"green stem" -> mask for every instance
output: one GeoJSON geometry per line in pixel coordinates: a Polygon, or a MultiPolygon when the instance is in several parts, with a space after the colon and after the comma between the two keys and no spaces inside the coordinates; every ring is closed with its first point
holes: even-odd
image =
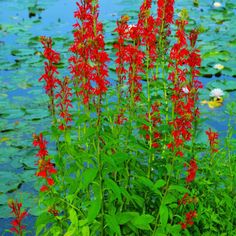
{"type": "Polygon", "coordinates": [[[100,137],[101,127],[101,96],[99,97],[98,108],[98,112],[97,129],[97,157],[98,165],[99,183],[100,190],[101,208],[101,236],[105,235],[104,228],[105,207],[104,198],[104,194],[103,177],[103,165],[101,157],[100,137]]]}

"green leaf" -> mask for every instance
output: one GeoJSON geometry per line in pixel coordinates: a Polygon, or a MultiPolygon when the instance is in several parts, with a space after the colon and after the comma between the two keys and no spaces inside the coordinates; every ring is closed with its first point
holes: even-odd
{"type": "Polygon", "coordinates": [[[78,217],[76,212],[75,209],[71,208],[70,207],[69,214],[69,218],[71,222],[71,224],[75,224],[73,225],[78,226],[78,217]]]}
{"type": "Polygon", "coordinates": [[[83,236],[90,236],[90,231],[88,226],[84,226],[81,231],[82,235],[83,236]]]}
{"type": "Polygon", "coordinates": [[[169,191],[177,191],[181,193],[189,193],[190,191],[186,188],[182,186],[178,185],[171,185],[168,190],[169,191]]]}
{"type": "Polygon", "coordinates": [[[40,235],[41,232],[46,230],[47,224],[48,224],[53,222],[53,218],[47,213],[49,212],[45,212],[43,213],[39,216],[37,217],[36,224],[36,236],[40,235]]]}
{"type": "Polygon", "coordinates": [[[116,218],[117,216],[117,220],[120,225],[123,225],[127,223],[133,219],[133,218],[138,216],[139,214],[136,212],[120,212],[122,213],[117,213],[116,218]]]}
{"type": "Polygon", "coordinates": [[[131,221],[133,225],[139,229],[146,230],[151,230],[150,223],[152,223],[154,219],[154,217],[150,215],[146,214],[138,216],[137,216],[131,221]]]}
{"type": "Polygon", "coordinates": [[[69,218],[71,222],[71,223],[67,231],[64,236],[71,236],[76,235],[76,234],[78,231],[78,217],[76,211],[72,208],[70,208],[69,211],[69,218]]]}
{"type": "Polygon", "coordinates": [[[120,227],[118,223],[115,215],[105,215],[105,218],[107,226],[110,228],[111,232],[118,234],[116,235],[121,235],[120,227]]]}
{"type": "Polygon", "coordinates": [[[160,220],[162,227],[165,227],[167,225],[168,219],[168,209],[166,205],[162,204],[160,208],[160,220]]]}
{"type": "Polygon", "coordinates": [[[170,193],[169,192],[163,200],[163,204],[168,205],[169,204],[177,201],[176,197],[172,194],[170,193]]]}
{"type": "Polygon", "coordinates": [[[105,184],[107,188],[112,190],[115,195],[115,198],[113,199],[118,198],[118,200],[121,204],[122,202],[121,191],[120,187],[115,183],[117,182],[115,182],[111,179],[106,179],[105,182],[105,184]]]}
{"type": "Polygon", "coordinates": [[[96,218],[100,211],[101,207],[101,201],[99,198],[91,202],[91,204],[88,210],[88,221],[90,222],[94,220],[96,218]]]}
{"type": "Polygon", "coordinates": [[[166,181],[162,179],[159,179],[159,181],[158,179],[154,185],[154,189],[157,189],[163,187],[166,183],[166,181]]]}
{"type": "Polygon", "coordinates": [[[138,181],[143,185],[149,188],[149,189],[153,189],[153,182],[149,179],[143,176],[139,176],[141,177],[138,177],[138,181]]]}
{"type": "Polygon", "coordinates": [[[83,188],[87,188],[89,184],[91,184],[95,178],[97,174],[98,170],[95,168],[91,168],[87,169],[83,172],[82,177],[83,179],[82,184],[83,188]]]}
{"type": "Polygon", "coordinates": [[[133,199],[135,203],[142,208],[144,204],[144,198],[138,195],[133,194],[131,197],[132,197],[132,201],[133,199]]]}

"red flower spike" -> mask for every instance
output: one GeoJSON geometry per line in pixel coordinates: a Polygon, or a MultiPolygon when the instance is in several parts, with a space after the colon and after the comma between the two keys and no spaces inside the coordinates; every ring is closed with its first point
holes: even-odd
{"type": "MultiPolygon", "coordinates": [[[[198,74],[197,66],[200,66],[201,62],[200,54],[198,50],[194,48],[196,41],[197,37],[192,31],[192,35],[188,37],[185,32],[185,27],[188,22],[183,20],[176,20],[177,29],[176,36],[179,41],[172,46],[170,53],[170,60],[169,67],[173,67],[173,71],[169,75],[168,79],[172,82],[173,86],[171,99],[174,107],[174,111],[175,115],[174,120],[169,123],[172,127],[173,142],[167,145],[174,151],[176,156],[183,156],[182,148],[183,148],[185,142],[191,140],[192,134],[193,125],[199,115],[199,111],[196,107],[196,102],[198,99],[198,89],[202,87],[202,84],[197,80],[195,78],[198,74]],[[190,38],[191,49],[189,49],[188,38],[190,38]],[[190,75],[190,79],[188,79],[189,73],[190,75]]],[[[194,178],[194,172],[191,172],[186,181],[192,181],[194,178]]]]}
{"type": "Polygon", "coordinates": [[[186,182],[191,182],[195,179],[196,173],[198,169],[198,167],[195,159],[192,159],[191,161],[190,159],[189,168],[187,169],[188,175],[186,179],[186,182]]]}
{"type": "Polygon", "coordinates": [[[35,155],[39,157],[39,160],[37,161],[38,169],[36,176],[40,177],[44,179],[45,179],[47,185],[43,185],[40,190],[42,192],[49,190],[49,186],[53,186],[54,185],[54,181],[52,177],[51,178],[52,174],[56,174],[57,172],[57,170],[55,168],[53,163],[50,162],[52,161],[48,158],[47,157],[48,154],[46,144],[48,143],[43,139],[43,135],[41,134],[37,136],[35,133],[33,136],[34,137],[33,144],[34,146],[38,146],[40,149],[38,153],[38,154],[35,155]],[[44,155],[41,154],[44,153],[44,155]]]}
{"type": "Polygon", "coordinates": [[[153,143],[152,144],[153,149],[154,148],[158,148],[159,146],[159,144],[155,142],[153,143]]]}
{"type": "Polygon", "coordinates": [[[50,102],[49,109],[53,115],[55,114],[54,93],[54,91],[57,87],[60,82],[56,77],[56,73],[57,75],[58,73],[57,67],[54,65],[60,62],[60,54],[52,49],[52,39],[44,36],[43,36],[40,38],[44,48],[44,56],[47,60],[48,61],[44,63],[45,67],[44,69],[44,73],[39,79],[39,81],[44,80],[45,82],[45,86],[44,86],[46,94],[50,97],[50,102]]]}
{"type": "Polygon", "coordinates": [[[41,192],[45,192],[49,190],[49,188],[45,185],[43,185],[40,189],[41,192]]]}
{"type": "Polygon", "coordinates": [[[217,140],[219,136],[220,135],[216,132],[213,132],[210,127],[209,130],[206,131],[206,135],[207,134],[210,145],[211,151],[212,153],[217,152],[218,152],[218,149],[215,148],[218,143],[217,140]]]}
{"type": "Polygon", "coordinates": [[[73,25],[74,29],[74,42],[69,49],[74,55],[69,58],[70,67],[70,71],[73,76],[74,84],[78,89],[77,96],[81,96],[84,104],[88,104],[91,97],[99,97],[107,91],[107,86],[109,83],[106,78],[108,75],[108,68],[106,63],[109,61],[108,55],[105,51],[105,46],[103,32],[103,26],[98,20],[98,4],[91,0],[87,0],[85,1],[81,0],[76,3],[78,8],[75,12],[74,16],[78,21],[73,25]]]}
{"type": "Polygon", "coordinates": [[[185,222],[181,222],[180,225],[181,223],[181,228],[184,229],[185,229],[189,226],[192,226],[194,223],[193,219],[197,217],[197,212],[192,210],[192,211],[187,212],[185,216],[185,222]]]}
{"type": "Polygon", "coordinates": [[[64,123],[60,124],[58,128],[63,131],[64,130],[68,127],[67,124],[68,122],[72,121],[72,116],[69,112],[69,108],[72,107],[72,102],[71,98],[72,96],[71,89],[69,86],[69,77],[65,77],[63,82],[59,82],[60,90],[56,95],[57,96],[55,97],[60,99],[60,101],[57,105],[60,109],[60,114],[59,112],[60,117],[64,120],[64,123]]]}
{"type": "Polygon", "coordinates": [[[47,182],[50,186],[54,185],[54,180],[52,178],[49,178],[48,177],[47,182]]]}
{"type": "Polygon", "coordinates": [[[169,25],[167,24],[173,23],[174,5],[174,0],[159,0],[157,1],[158,9],[158,17],[157,22],[158,20],[158,25],[164,24],[165,25],[169,25]]]}
{"type": "Polygon", "coordinates": [[[23,235],[23,231],[26,227],[23,225],[22,224],[23,219],[29,214],[25,211],[21,211],[22,203],[18,203],[17,201],[12,200],[8,202],[8,206],[10,207],[12,211],[11,212],[15,217],[15,218],[12,222],[11,220],[11,224],[13,227],[9,230],[13,233],[15,233],[19,235],[23,235]]]}

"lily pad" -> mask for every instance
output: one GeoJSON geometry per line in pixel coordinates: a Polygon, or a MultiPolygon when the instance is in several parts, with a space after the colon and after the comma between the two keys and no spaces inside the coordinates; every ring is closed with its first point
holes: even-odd
{"type": "Polygon", "coordinates": [[[0,180],[1,178],[0,187],[0,194],[3,193],[5,193],[17,190],[21,183],[21,180],[18,175],[12,172],[8,171],[0,171],[0,180]]]}
{"type": "Polygon", "coordinates": [[[223,79],[225,80],[216,80],[208,83],[206,87],[209,89],[218,88],[219,88],[226,91],[235,91],[236,89],[236,80],[229,80],[223,79]]]}

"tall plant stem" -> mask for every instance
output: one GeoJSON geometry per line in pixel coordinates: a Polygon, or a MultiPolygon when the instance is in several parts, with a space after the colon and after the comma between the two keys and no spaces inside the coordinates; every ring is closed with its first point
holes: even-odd
{"type": "Polygon", "coordinates": [[[101,226],[100,228],[101,232],[101,236],[103,236],[105,235],[104,228],[105,207],[104,200],[104,194],[103,177],[103,165],[101,157],[101,150],[100,141],[101,123],[101,96],[100,94],[99,99],[97,111],[98,118],[97,119],[97,158],[98,166],[99,184],[100,190],[101,208],[101,226]]]}
{"type": "Polygon", "coordinates": [[[152,236],[156,236],[155,232],[156,232],[158,225],[158,221],[160,217],[160,212],[161,206],[165,199],[167,195],[169,188],[170,183],[171,173],[173,170],[174,163],[174,159],[172,159],[171,165],[170,172],[168,176],[165,188],[165,191],[163,197],[161,201],[160,207],[156,217],[155,222],[154,228],[152,236]]]}
{"type": "MultiPolygon", "coordinates": [[[[147,90],[148,108],[148,121],[151,122],[151,104],[150,84],[150,80],[148,71],[149,67],[149,56],[147,51],[146,54],[146,58],[147,56],[146,65],[146,74],[147,86],[147,90]]],[[[151,174],[152,162],[154,158],[154,154],[149,153],[148,165],[147,178],[151,179],[151,174]]],[[[153,131],[152,129],[152,125],[150,125],[149,128],[150,139],[149,142],[149,152],[152,148],[152,135],[153,131]]]]}

